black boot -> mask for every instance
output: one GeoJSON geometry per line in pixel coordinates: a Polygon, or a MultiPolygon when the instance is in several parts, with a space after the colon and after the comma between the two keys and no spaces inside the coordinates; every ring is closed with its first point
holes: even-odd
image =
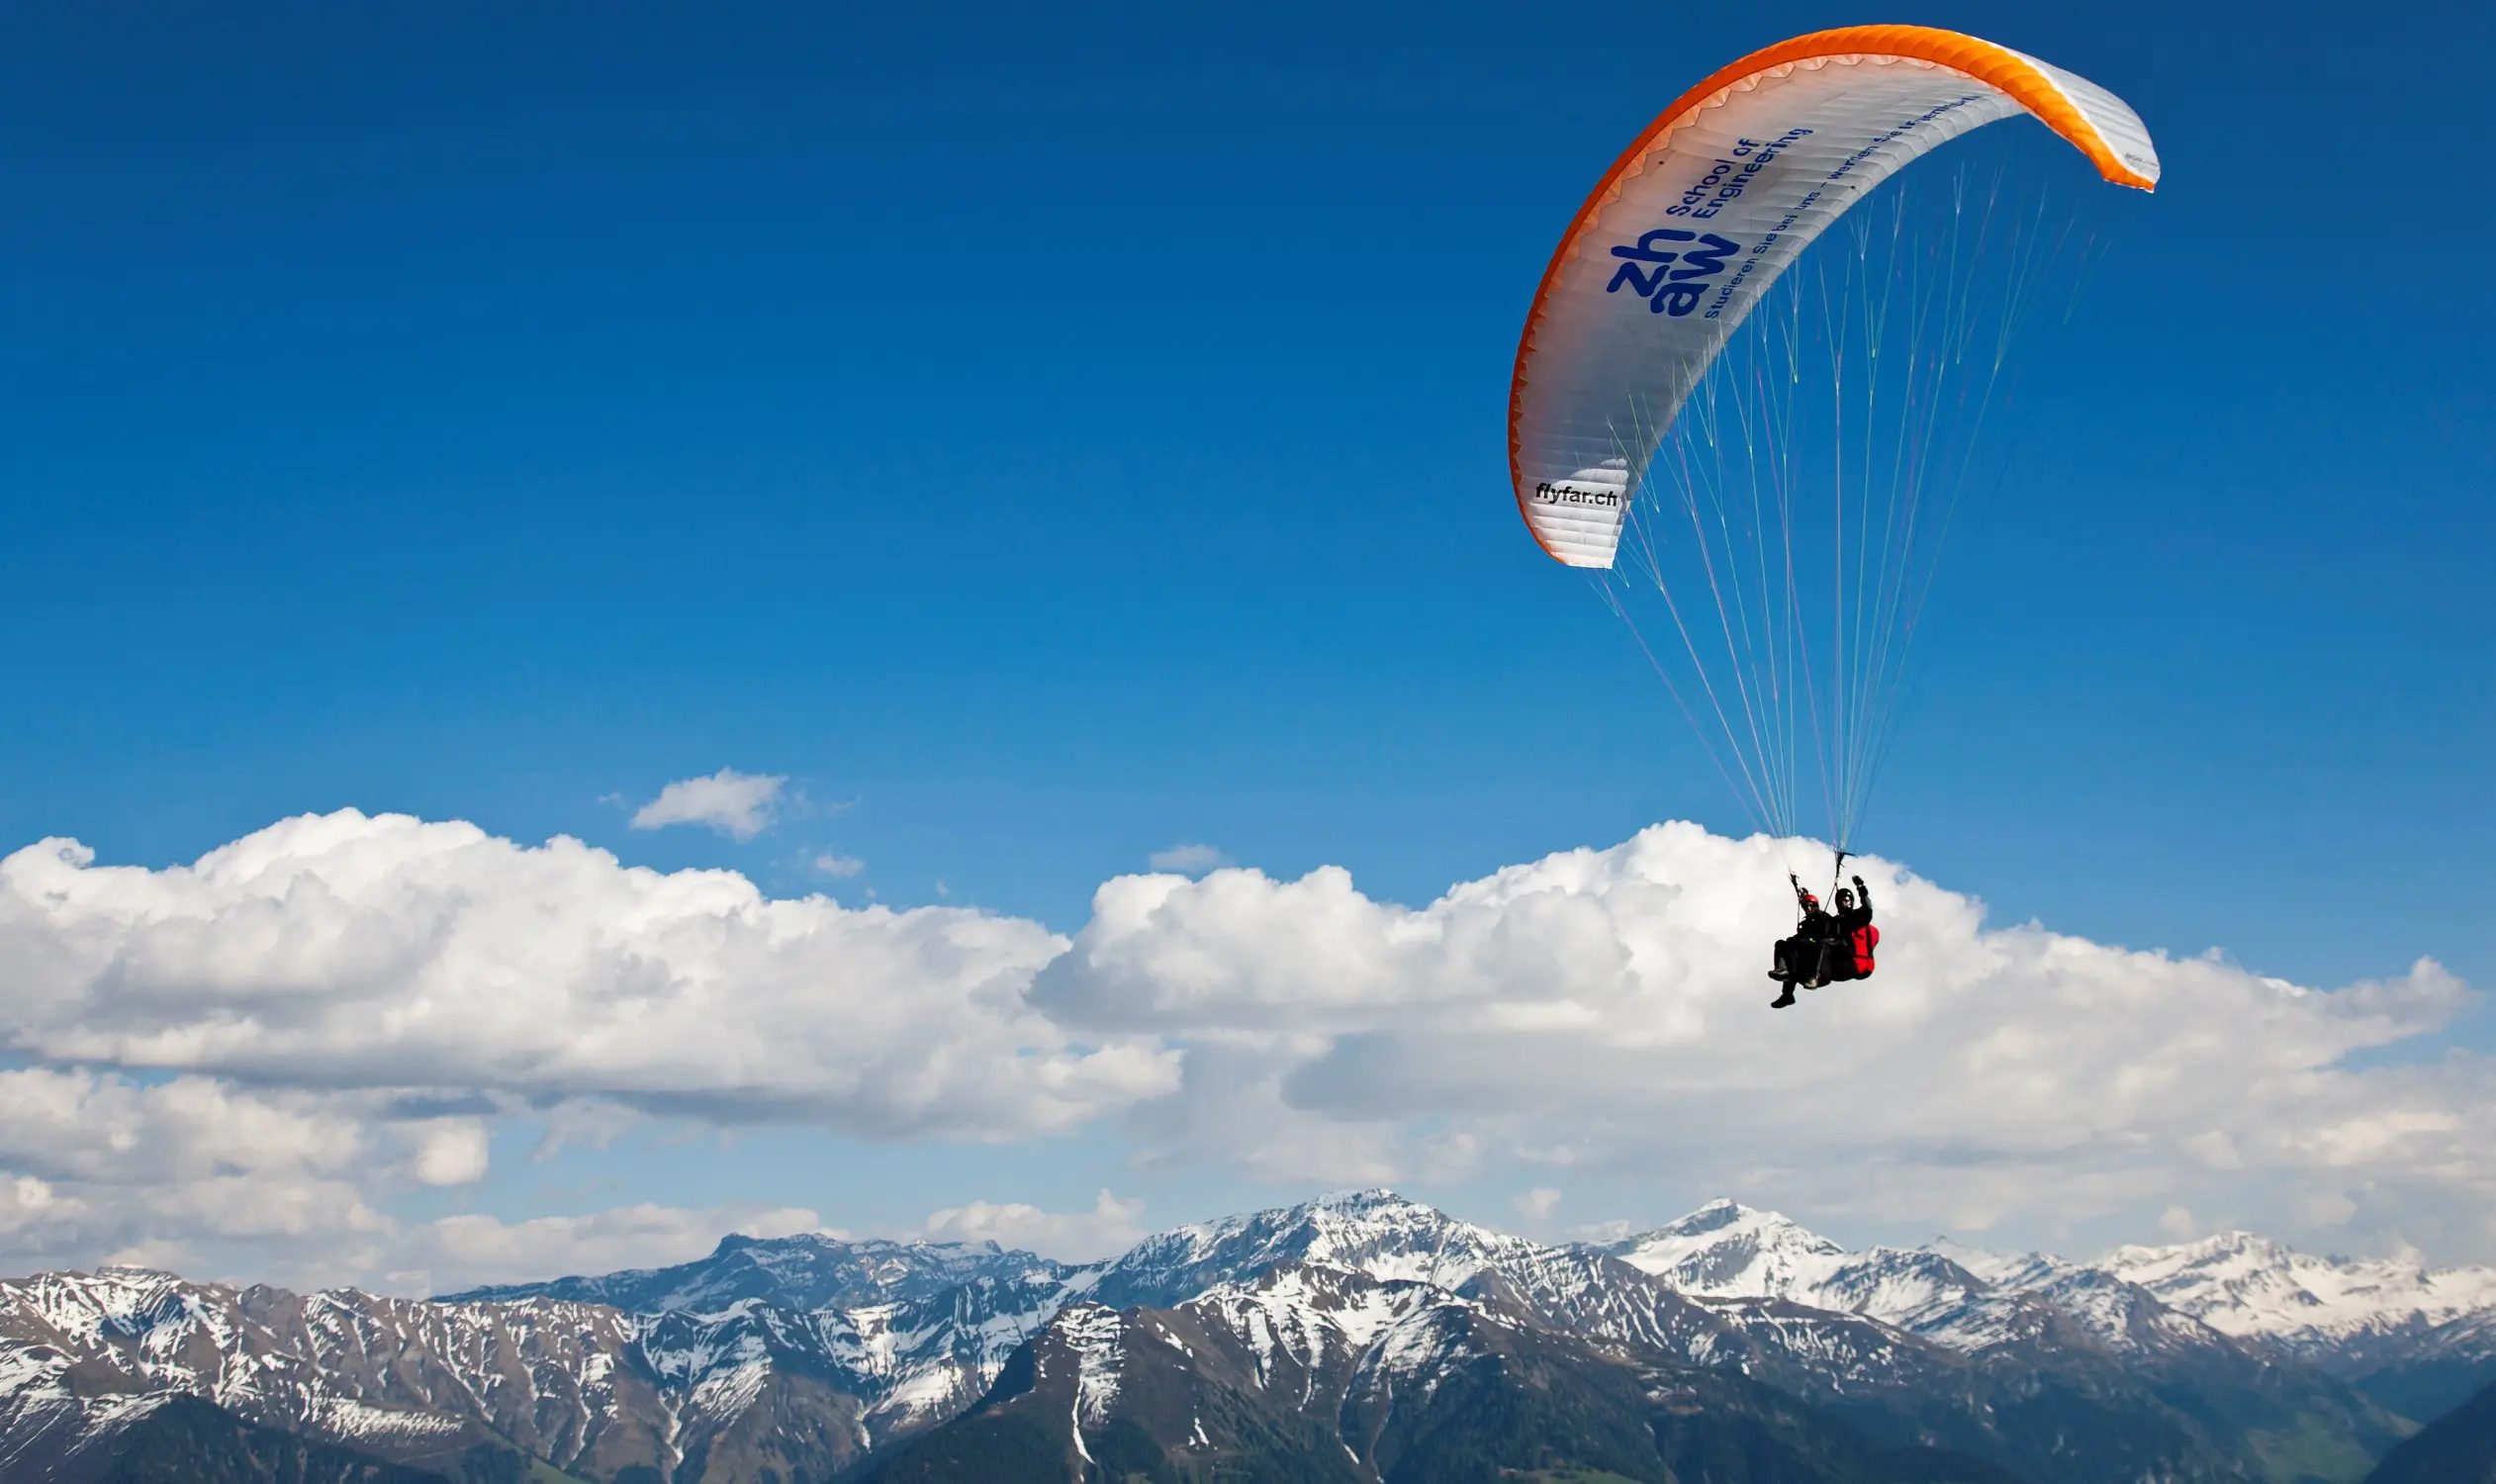
{"type": "Polygon", "coordinates": [[[1789,982],[1784,985],[1780,997],[1770,1002],[1770,1008],[1785,1008],[1797,1003],[1793,985],[1789,982]]]}

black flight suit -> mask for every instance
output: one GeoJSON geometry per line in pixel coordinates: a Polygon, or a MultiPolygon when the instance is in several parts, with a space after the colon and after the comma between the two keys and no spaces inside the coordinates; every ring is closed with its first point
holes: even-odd
{"type": "Polygon", "coordinates": [[[1823,949],[1837,920],[1814,903],[1803,906],[1801,922],[1795,935],[1776,944],[1774,963],[1777,976],[1792,984],[1809,984],[1814,980],[1820,967],[1823,949]]]}

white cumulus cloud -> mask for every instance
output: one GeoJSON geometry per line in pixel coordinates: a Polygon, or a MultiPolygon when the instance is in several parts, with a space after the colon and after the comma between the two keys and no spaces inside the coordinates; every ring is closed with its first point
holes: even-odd
{"type": "Polygon", "coordinates": [[[1200,843],[1181,843],[1153,853],[1147,862],[1154,872],[1194,876],[1231,864],[1225,854],[1214,846],[1200,843]]]}
{"type": "Polygon", "coordinates": [[[976,1202],[930,1213],[922,1232],[930,1240],[944,1242],[993,1242],[1002,1247],[1028,1251],[1067,1260],[1089,1260],[1113,1255],[1132,1246],[1145,1235],[1138,1222],[1146,1206],[1141,1199],[1121,1199],[1102,1188],[1089,1211],[1054,1213],[1027,1204],[976,1202]]]}
{"type": "Polygon", "coordinates": [[[1562,1193],[1553,1187],[1536,1187],[1512,1198],[1511,1206],[1521,1216],[1531,1222],[1541,1222],[1549,1219],[1561,1203],[1562,1193]]]}
{"type": "Polygon", "coordinates": [[[484,1121],[473,1117],[428,1119],[401,1126],[400,1136],[410,1149],[409,1169],[416,1183],[429,1186],[448,1186],[472,1183],[484,1177],[489,1164],[490,1133],[484,1121]]]}
{"type": "Polygon", "coordinates": [[[641,806],[630,819],[632,829],[649,830],[682,824],[703,825],[741,841],[752,839],[772,824],[786,776],[743,774],[727,767],[712,775],[668,783],[656,797],[641,806]]]}
{"type": "Polygon", "coordinates": [[[82,1069],[32,1067],[0,1072],[0,1252],[20,1269],[105,1259],[179,1262],[238,1242],[272,1253],[318,1250],[333,1275],[361,1271],[392,1223],[372,1202],[377,1190],[408,1180],[407,1143],[384,1136],[388,1100],[370,1095],[249,1090],[192,1075],[152,1083],[82,1069]]]}

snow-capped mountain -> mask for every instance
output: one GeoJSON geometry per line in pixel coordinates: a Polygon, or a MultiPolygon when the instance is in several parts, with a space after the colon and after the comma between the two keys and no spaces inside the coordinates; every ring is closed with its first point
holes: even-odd
{"type": "Polygon", "coordinates": [[[2097,1265],[2227,1334],[2259,1339],[2301,1351],[2333,1351],[2357,1343],[2421,1334],[2465,1318],[2496,1316],[2496,1268],[2472,1267],[2438,1269],[2398,1259],[2352,1259],[2308,1255],[2250,1234],[2231,1232],[2181,1246],[2118,1248],[2097,1265]]]}
{"type": "Polygon", "coordinates": [[[1602,1249],[1687,1294],[1709,1298],[1784,1300],[1825,1310],[1865,1315],[1951,1343],[1964,1338],[1972,1348],[1982,1330],[1958,1337],[1952,1325],[1992,1286],[1943,1254],[1931,1251],[1877,1248],[1856,1253],[1779,1215],[1720,1199],[1663,1227],[1602,1249]]]}
{"type": "Polygon", "coordinates": [[[2036,1252],[2010,1255],[1970,1248],[1942,1239],[1926,1250],[1987,1285],[1984,1296],[1995,1302],[2016,1298],[2043,1303],[2080,1325],[2101,1344],[2118,1351],[2139,1355],[2217,1349],[2246,1350],[2221,1332],[2165,1303],[2148,1290],[2105,1269],[2036,1252]]]}
{"type": "Polygon", "coordinates": [[[275,1289],[191,1284],[168,1274],[127,1269],[47,1274],[0,1286],[0,1477],[32,1480],[76,1463],[81,1452],[171,1394],[200,1396],[245,1418],[414,1462],[447,1462],[480,1444],[507,1443],[543,1458],[614,1467],[676,1458],[682,1438],[703,1436],[714,1420],[697,1405],[671,1404],[659,1397],[633,1355],[633,1319],[614,1310],[542,1301],[501,1305],[449,1305],[378,1298],[348,1289],[306,1297],[275,1289]]]}
{"type": "Polygon", "coordinates": [[[1108,1304],[1173,1305],[1222,1283],[1241,1281],[1280,1261],[1309,1261],[1354,1270],[1381,1280],[1411,1279],[1455,1289],[1482,1270],[1549,1251],[1524,1239],[1499,1234],[1379,1188],[1326,1196],[1300,1205],[1182,1227],[1149,1238],[1102,1269],[1090,1296],[1108,1304]]]}
{"type": "Polygon", "coordinates": [[[776,1239],[724,1238],[708,1257],[664,1268],[627,1270],[601,1276],[571,1276],[545,1282],[481,1288],[444,1296],[447,1301],[487,1301],[538,1297],[607,1305],[637,1313],[719,1313],[745,1300],[804,1311],[837,1310],[922,1300],[981,1279],[1011,1284],[1059,1284],[1076,1269],[1028,1252],[1004,1251],[993,1243],[958,1244],[844,1239],[810,1232],[776,1239]]]}
{"type": "Polygon", "coordinates": [[[1297,1206],[1185,1227],[1148,1239],[1103,1269],[1088,1295],[1102,1304],[1167,1306],[1225,1287],[1250,1283],[1282,1262],[1352,1271],[1379,1282],[1427,1284],[1437,1290],[1498,1298],[1546,1327],[1664,1349],[1702,1362],[1772,1369],[1791,1364],[1837,1383],[1868,1384],[1884,1379],[1900,1361],[1902,1335],[1826,1305],[1707,1303],[1720,1294],[1692,1292],[1594,1250],[1541,1245],[1459,1220],[1384,1189],[1331,1195],[1297,1206]]]}
{"type": "Polygon", "coordinates": [[[1088,1296],[1103,1304],[1170,1307],[1204,1293],[1240,1289],[1282,1263],[1348,1271],[1378,1282],[1416,1284],[1498,1304],[1502,1311],[1543,1328],[1644,1347],[1688,1361],[1774,1377],[1799,1391],[1904,1392],[1933,1380],[1933,1366],[1952,1363],[1895,1327],[1834,1305],[1774,1301],[1787,1296],[1747,1290],[1733,1296],[1691,1291],[1596,1250],[1545,1246],[1468,1223],[1385,1190],[1364,1190],[1176,1230],[1147,1240],[1103,1269],[1088,1296]]]}
{"type": "Polygon", "coordinates": [[[2044,1484],[2088,1484],[2098,1477],[2354,1479],[2399,1429],[2367,1396],[2417,1419],[2458,1399],[2476,1355],[2496,1355],[2496,1309],[2465,1274],[2371,1269],[2266,1250],[2267,1268],[2212,1249],[2129,1250],[2100,1265],[1952,1247],[1850,1251],[1776,1214],[1718,1201],[1655,1231],[1608,1247],[1540,1245],[1374,1189],[1175,1229],[1104,1263],[1068,1264],[984,1245],[728,1238],[710,1256],[678,1266],[488,1289],[430,1302],[219,1287],[124,1268],[0,1284],[0,1478],[74,1481],[166,1397],[198,1396],[241,1420],[444,1471],[473,1448],[518,1450],[597,1481],[707,1484],[851,1475],[922,1454],[912,1438],[988,1437],[948,1419],[1030,1414],[1016,1399],[1067,1387],[1065,1423],[1048,1446],[1117,1448],[1124,1418],[1173,1447],[1198,1424],[1220,1446],[1265,1448],[1287,1477],[1378,1478],[1405,1425],[1458,1375],[1527,1362],[1607,1395],[1604,1427],[1665,1428],[1630,1391],[1738,1385],[1747,1406],[1805,1409],[1892,1447],[1946,1446],[2044,1484]],[[2276,1296],[2256,1270],[2343,1275],[2325,1296],[2342,1328],[2270,1332],[2231,1318],[2276,1296]],[[2402,1345],[2397,1375],[2351,1356],[2389,1336],[2402,1345]],[[1363,1435],[1344,1420],[1388,1394],[1393,1425],[1363,1435]],[[1229,1400],[1173,1423],[1180,1383],[1229,1400]]]}
{"type": "Polygon", "coordinates": [[[1757,1211],[1720,1198],[1664,1227],[1609,1245],[1605,1250],[1641,1270],[1663,1277],[1681,1291],[1709,1297],[1791,1298],[1814,1289],[1853,1257],[1847,1250],[1776,1213],[1757,1211]]]}
{"type": "Polygon", "coordinates": [[[2176,1247],[2126,1247],[2091,1264],[2041,1253],[2001,1254],[1941,1239],[1923,1248],[1849,1250],[1782,1216],[1719,1199],[1673,1223],[1601,1249],[1690,1294],[1710,1298],[1779,1298],[1822,1309],[1867,1315],[1960,1349],[1978,1350],[2001,1338],[2026,1300],[2042,1301],[2111,1346],[2134,1349],[2211,1344],[2219,1335],[2311,1359],[2346,1354],[2368,1340],[2425,1335],[2449,1325],[2450,1345],[2496,1325],[2496,1269],[2433,1269],[2405,1262],[2313,1257],[2242,1233],[2176,1247]]]}
{"type": "Polygon", "coordinates": [[[1755,1377],[1903,1446],[1935,1442],[2019,1464],[2031,1477],[2085,1479],[2139,1465],[2170,1478],[2226,1477],[2231,1457],[2305,1420],[2360,1462],[2394,1435],[2395,1425],[2346,1389],[2301,1369],[2284,1373],[2229,1339],[2136,1291],[2125,1296],[2143,1315],[2123,1313],[2074,1285],[2041,1294],[1995,1285],[1936,1252],[1881,1250],[1856,1254],[1780,1217],[1721,1202],[1612,1250],[1545,1247],[1463,1222],[1383,1191],[1366,1191],[1169,1233],[1142,1244],[1103,1274],[1093,1293],[1102,1303],[1158,1305],[1212,1282],[1220,1293],[1276,1262],[1349,1269],[1373,1280],[1429,1287],[1529,1327],[1621,1346],[1663,1361],[1755,1377]],[[2193,1394],[2204,1416],[2185,1417],[2163,1398],[2193,1394]],[[2053,1416],[2051,1436],[2023,1417],[2053,1416]],[[2181,1333],[2151,1345],[2160,1324],[2181,1333]]]}
{"type": "Polygon", "coordinates": [[[674,1266],[473,1290],[444,1302],[505,1302],[546,1299],[610,1305],[645,1317],[637,1333],[644,1358],[661,1382],[686,1389],[745,1387],[774,1374],[820,1372],[857,1404],[861,1446],[871,1448],[962,1410],[987,1389],[1014,1348],[1098,1280],[1103,1265],[1071,1265],[994,1245],[844,1240],[819,1233],[763,1240],[730,1236],[706,1258],[674,1266]]]}
{"type": "Polygon", "coordinates": [[[2293,1358],[2350,1381],[2393,1412],[2422,1422],[2440,1415],[2496,1380],[2496,1270],[2484,1267],[2432,1268],[2410,1260],[2316,1257],[2249,1234],[2229,1233],[2181,1246],[2120,1248],[2098,1265],[2210,1326],[2272,1353],[2293,1358]]]}
{"type": "MultiPolygon", "coordinates": [[[[891,1484],[1134,1477],[1229,1476],[1396,1483],[1453,1477],[1775,1478],[1823,1484],[1913,1478],[2093,1484],[2106,1479],[2219,1482],[2300,1477],[2324,1448],[2269,1466],[2259,1435],[2228,1416],[2242,1399],[2226,1395],[2208,1418],[2179,1409],[2093,1349],[2049,1366],[1994,1365],[1929,1345],[1860,1316],[1827,1314],[1776,1299],[1694,1300],[1606,1254],[1579,1251],[1562,1262],[1523,1264],[1530,1290],[1485,1264],[1457,1288],[1288,1258],[1248,1282],[1227,1282],[1171,1309],[1073,1304],[1009,1362],[997,1386],[972,1411],[905,1445],[877,1477],[891,1484]],[[1571,1299],[1602,1328],[1554,1322],[1555,1299],[1571,1299]],[[1660,1326],[1638,1314],[1642,1303],[1677,1317],[1660,1326]],[[1668,1338],[1664,1345],[1620,1338],[1631,1331],[1668,1338]]],[[[2323,1413],[2276,1409],[2259,1420],[2330,1441],[2350,1434],[2323,1413]]],[[[2387,1427],[2353,1448],[2325,1478],[2355,1478],[2393,1436],[2387,1427]]]]}
{"type": "Polygon", "coordinates": [[[2059,1323],[2075,1324],[2097,1345],[2129,1353],[2235,1347],[2219,1331],[2163,1303],[2154,1293],[2107,1270],[2035,1253],[2011,1257],[1942,1240],[1922,1249],[1873,1248],[1855,1252],[1776,1213],[1719,1200],[1663,1227],[1603,1249],[1688,1293],[1715,1298],[1777,1298],[1818,1309],[1868,1316],[1959,1351],[1977,1353],[2013,1342],[2033,1341],[2059,1323]]]}
{"type": "MultiPolygon", "coordinates": [[[[614,1306],[539,1296],[411,1302],[344,1290],[302,1296],[263,1286],[238,1290],[132,1268],[45,1275],[0,1287],[0,1478],[76,1477],[84,1455],[167,1395],[201,1396],[248,1422],[281,1427],[400,1462],[447,1467],[477,1445],[508,1445],[597,1479],[641,1465],[666,1478],[743,1478],[776,1465],[784,1476],[812,1476],[852,1466],[875,1448],[960,1411],[985,1391],[1008,1356],[1063,1303],[1069,1286],[1045,1259],[987,1250],[934,1253],[966,1278],[945,1288],[890,1273],[867,1294],[885,1301],[809,1312],[755,1296],[733,1297],[714,1312],[628,1313],[614,1306]]],[[[731,1271],[745,1266],[751,1243],[723,1244],[731,1271]]],[[[695,1285],[690,1290],[716,1296],[751,1284],[695,1285]]]]}

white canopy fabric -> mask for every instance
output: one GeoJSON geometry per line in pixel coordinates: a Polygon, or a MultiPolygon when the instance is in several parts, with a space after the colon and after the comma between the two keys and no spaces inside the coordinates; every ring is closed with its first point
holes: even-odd
{"type": "Polygon", "coordinates": [[[2160,165],[2143,123],[2120,99],[2080,77],[1988,41],[1923,27],[1872,26],[1813,33],[1753,53],[1710,77],[1674,103],[1607,173],[1565,233],[1539,287],[1522,338],[1512,388],[1509,446],[1515,495],[1529,529],[1547,554],[1572,567],[1611,568],[1631,495],[1683,402],[1762,294],[1816,236],[1873,187],[1941,143],[1982,126],[2025,111],[2082,150],[2110,182],[2153,189],[2160,165]]]}

